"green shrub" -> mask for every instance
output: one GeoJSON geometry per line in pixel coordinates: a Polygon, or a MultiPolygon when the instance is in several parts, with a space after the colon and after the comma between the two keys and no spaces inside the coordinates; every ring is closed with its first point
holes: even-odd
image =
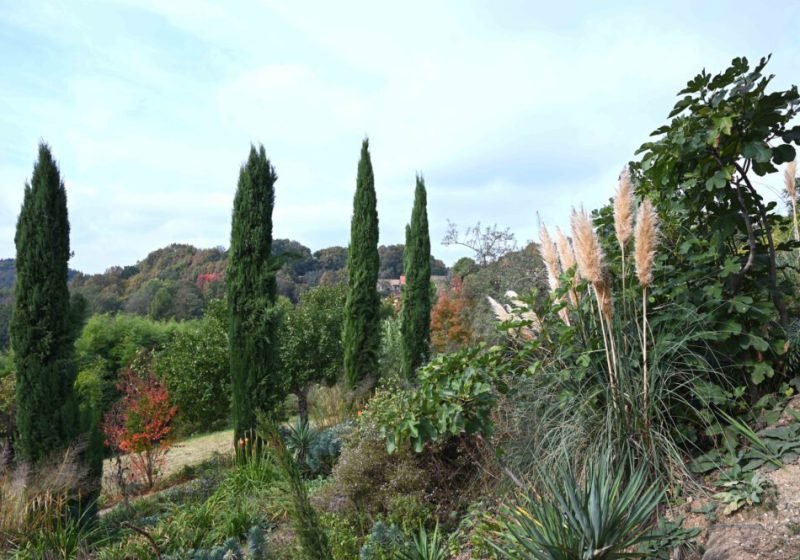
{"type": "Polygon", "coordinates": [[[176,419],[176,429],[183,434],[211,430],[223,426],[229,421],[230,405],[230,371],[225,302],[218,300],[210,302],[205,318],[188,323],[179,330],[157,355],[155,371],[160,380],[165,384],[171,396],[172,402],[178,406],[179,413],[176,419]]]}
{"type": "Polygon", "coordinates": [[[359,522],[354,515],[339,513],[326,513],[324,512],[320,514],[320,521],[327,534],[332,554],[334,560],[352,560],[358,557],[363,537],[360,536],[362,523],[359,522]]]}
{"type": "Polygon", "coordinates": [[[397,452],[391,455],[387,452],[384,439],[373,422],[362,418],[355,429],[345,438],[340,457],[333,469],[330,486],[324,489],[322,497],[330,511],[365,514],[374,516],[387,514],[391,497],[402,494],[421,496],[433,480],[420,466],[418,458],[406,451],[397,452]]]}
{"type": "Polygon", "coordinates": [[[381,521],[377,521],[373,526],[358,554],[358,560],[394,560],[396,556],[405,546],[405,536],[401,530],[394,525],[388,525],[381,521]]]}
{"type": "Polygon", "coordinates": [[[408,443],[417,452],[421,452],[426,443],[437,442],[464,434],[490,435],[493,429],[490,416],[497,399],[497,391],[505,387],[499,382],[499,351],[477,347],[438,357],[418,371],[416,385],[404,391],[395,390],[378,393],[370,403],[369,414],[375,417],[390,453],[408,443]]]}

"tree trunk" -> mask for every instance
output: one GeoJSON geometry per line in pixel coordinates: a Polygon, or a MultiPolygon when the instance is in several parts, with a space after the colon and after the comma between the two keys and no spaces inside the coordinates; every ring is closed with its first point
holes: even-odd
{"type": "Polygon", "coordinates": [[[308,398],[307,400],[308,387],[304,385],[304,387],[295,392],[298,400],[298,410],[300,418],[303,423],[308,423],[308,398]]]}

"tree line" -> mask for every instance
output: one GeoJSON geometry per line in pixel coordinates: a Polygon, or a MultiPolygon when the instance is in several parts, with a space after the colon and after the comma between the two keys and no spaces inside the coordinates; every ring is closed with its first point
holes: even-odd
{"type": "MultiPolygon", "coordinates": [[[[307,364],[293,364],[292,383],[286,382],[279,358],[280,346],[288,341],[278,335],[279,305],[279,274],[289,260],[275,254],[272,235],[277,173],[263,146],[252,146],[247,160],[241,167],[233,208],[230,246],[224,271],[233,423],[235,439],[253,432],[258,414],[277,417],[288,391],[302,395],[312,373],[330,366],[324,345],[341,345],[343,380],[355,399],[373,386],[379,374],[381,316],[378,280],[381,270],[376,192],[368,140],[362,141],[354,198],[350,245],[347,254],[341,337],[326,341],[300,336],[313,330],[303,326],[323,320],[311,310],[336,308],[336,298],[324,302],[325,292],[300,297],[291,326],[304,353],[320,353],[307,364]]],[[[96,440],[98,413],[81,414],[75,389],[77,370],[75,344],[86,316],[86,299],[69,293],[67,264],[71,254],[66,190],[58,166],[48,145],[41,143],[31,179],[27,182],[15,238],[17,253],[10,335],[16,372],[17,431],[13,446],[18,459],[34,464],[74,444],[81,435],[96,440]]],[[[402,267],[406,275],[402,315],[403,373],[408,377],[428,358],[430,342],[431,268],[438,264],[431,259],[424,179],[417,175],[413,211],[406,233],[402,267]]],[[[99,474],[98,454],[87,453],[85,458],[99,474]]],[[[336,255],[319,254],[320,259],[336,255]]]]}

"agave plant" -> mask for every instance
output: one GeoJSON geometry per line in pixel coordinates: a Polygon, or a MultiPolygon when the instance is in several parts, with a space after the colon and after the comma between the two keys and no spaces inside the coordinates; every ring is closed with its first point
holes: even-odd
{"type": "Polygon", "coordinates": [[[396,558],[399,560],[446,560],[446,548],[437,524],[432,534],[428,534],[424,526],[421,525],[418,535],[413,537],[412,541],[406,549],[398,552],[396,558]]]}
{"type": "Polygon", "coordinates": [[[606,455],[588,468],[585,482],[580,484],[572,471],[563,469],[557,478],[544,481],[541,495],[531,489],[522,498],[516,507],[507,510],[499,532],[497,543],[489,543],[504,558],[546,560],[609,560],[630,557],[633,546],[644,544],[655,538],[651,529],[654,512],[665,492],[646,482],[646,469],[639,468],[626,477],[626,469],[614,469],[610,457],[606,455]]]}

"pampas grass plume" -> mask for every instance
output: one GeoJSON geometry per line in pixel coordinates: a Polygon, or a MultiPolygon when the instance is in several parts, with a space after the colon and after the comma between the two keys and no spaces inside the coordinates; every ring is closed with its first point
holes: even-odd
{"type": "Polygon", "coordinates": [[[576,260],[580,274],[595,286],[602,282],[603,261],[604,257],[595,231],[588,215],[583,208],[579,211],[573,208],[571,216],[571,223],[576,260]]]}
{"type": "Polygon", "coordinates": [[[653,267],[655,255],[655,248],[658,236],[658,216],[653,206],[648,200],[644,200],[640,205],[637,213],[635,231],[635,257],[636,273],[640,283],[644,287],[649,286],[652,280],[653,267]]]}
{"type": "Polygon", "coordinates": [[[797,196],[796,187],[796,182],[797,162],[796,160],[789,163],[785,171],[785,177],[786,189],[790,199],[792,202],[796,201],[797,196]]]}
{"type": "Polygon", "coordinates": [[[633,232],[633,195],[629,171],[626,165],[621,174],[613,206],[615,231],[619,243],[624,252],[624,247],[633,232]]]}

